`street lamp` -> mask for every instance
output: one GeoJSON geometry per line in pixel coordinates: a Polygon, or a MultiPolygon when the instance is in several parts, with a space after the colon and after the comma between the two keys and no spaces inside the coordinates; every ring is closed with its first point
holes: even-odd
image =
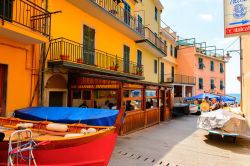
{"type": "Polygon", "coordinates": [[[240,105],[242,109],[243,107],[242,103],[243,99],[243,92],[242,94],[243,90],[243,55],[242,51],[243,52],[241,48],[242,48],[241,45],[241,39],[240,42],[240,50],[233,50],[227,51],[227,53],[225,57],[225,60],[228,61],[232,58],[230,55],[230,53],[236,52],[237,53],[240,55],[240,85],[241,83],[240,88],[241,98],[240,105]]]}

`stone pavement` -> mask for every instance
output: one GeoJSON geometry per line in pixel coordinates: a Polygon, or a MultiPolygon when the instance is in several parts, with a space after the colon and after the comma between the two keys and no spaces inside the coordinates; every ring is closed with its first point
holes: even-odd
{"type": "Polygon", "coordinates": [[[196,126],[197,116],[185,116],[181,117],[178,117],[168,122],[164,122],[160,124],[132,134],[118,138],[111,160],[109,164],[111,166],[184,166],[250,166],[250,140],[238,138],[236,144],[232,143],[232,138],[227,138],[215,137],[212,139],[208,139],[208,132],[203,130],[197,129],[196,126]]]}

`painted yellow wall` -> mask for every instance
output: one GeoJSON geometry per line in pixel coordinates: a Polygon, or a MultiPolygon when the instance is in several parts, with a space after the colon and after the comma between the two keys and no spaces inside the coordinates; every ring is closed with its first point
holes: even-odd
{"type": "Polygon", "coordinates": [[[248,120],[248,124],[250,124],[250,101],[249,103],[250,95],[250,55],[250,46],[249,48],[250,42],[250,35],[246,36],[242,36],[242,41],[243,59],[243,100],[242,102],[243,108],[242,108],[245,115],[248,120]]]}
{"type": "Polygon", "coordinates": [[[142,51],[142,62],[144,66],[144,70],[145,76],[147,81],[156,82],[158,81],[158,74],[153,74],[154,64],[154,59],[158,59],[156,57],[138,46],[135,41],[126,36],[115,29],[110,24],[101,22],[101,18],[97,19],[88,14],[84,12],[80,9],[65,0],[61,0],[60,2],[56,1],[50,1],[49,5],[49,9],[52,11],[62,10],[62,13],[54,15],[52,22],[52,38],[56,38],[63,37],[82,43],[83,41],[83,25],[85,24],[90,27],[94,29],[96,33],[95,39],[96,49],[98,49],[118,56],[123,58],[123,45],[126,45],[130,47],[130,60],[137,63],[137,51],[138,49],[142,51]],[[69,20],[69,22],[65,23],[65,20],[69,20]]]}
{"type": "MultiPolygon", "coordinates": [[[[14,110],[22,108],[28,107],[30,102],[31,97],[35,88],[35,84],[37,80],[37,76],[39,59],[38,45],[34,46],[34,54],[32,46],[33,45],[25,45],[9,40],[10,39],[0,37],[0,64],[8,65],[7,84],[7,92],[6,115],[11,116],[14,110]],[[36,69],[33,73],[37,75],[32,76],[31,68],[36,69]],[[33,60],[33,68],[32,65],[32,56],[34,55],[33,60]],[[32,77],[33,81],[31,82],[32,77]]],[[[32,106],[37,106],[37,99],[36,97],[32,106]]]]}
{"type": "Polygon", "coordinates": [[[135,11],[139,11],[135,13],[139,14],[143,19],[143,21],[144,25],[150,29],[155,33],[159,34],[160,28],[160,17],[161,13],[159,8],[158,11],[158,20],[156,21],[154,17],[155,11],[155,1],[153,0],[143,0],[142,2],[140,1],[136,4],[135,11]]]}
{"type": "Polygon", "coordinates": [[[130,60],[136,62],[136,51],[138,48],[133,40],[126,36],[121,33],[115,29],[110,24],[106,23],[106,24],[101,21],[101,18],[97,19],[84,12],[80,9],[65,0],[59,1],[50,1],[49,5],[49,9],[52,11],[62,10],[62,13],[54,15],[52,22],[52,38],[64,37],[71,40],[82,43],[83,41],[83,25],[86,25],[94,29],[95,29],[95,48],[116,55],[123,58],[123,45],[126,45],[130,47],[130,60]],[[66,23],[65,20],[69,20],[66,23]]]}

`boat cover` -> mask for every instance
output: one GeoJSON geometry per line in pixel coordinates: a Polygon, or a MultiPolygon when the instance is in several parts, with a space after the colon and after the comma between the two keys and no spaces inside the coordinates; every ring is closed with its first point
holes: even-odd
{"type": "Polygon", "coordinates": [[[26,120],[44,121],[45,120],[51,121],[57,123],[67,123],[65,124],[79,123],[97,126],[114,126],[119,110],[97,109],[91,108],[87,108],[65,107],[31,107],[33,108],[28,108],[17,110],[15,112],[15,117],[18,118],[26,120]]]}
{"type": "Polygon", "coordinates": [[[203,129],[207,130],[216,129],[221,129],[229,133],[236,133],[243,137],[250,137],[250,130],[247,123],[246,119],[240,115],[234,113],[226,110],[225,110],[220,109],[215,111],[204,113],[199,117],[197,123],[197,127],[203,129]]]}

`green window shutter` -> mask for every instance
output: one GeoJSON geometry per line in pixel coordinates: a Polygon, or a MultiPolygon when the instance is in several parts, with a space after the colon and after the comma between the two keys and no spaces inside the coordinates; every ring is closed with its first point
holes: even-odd
{"type": "Polygon", "coordinates": [[[220,90],[223,90],[224,88],[224,84],[222,80],[220,82],[220,90]]]}
{"type": "Polygon", "coordinates": [[[125,73],[129,73],[130,71],[130,48],[128,46],[124,45],[124,61],[123,59],[124,63],[124,71],[125,73]]]}
{"type": "Polygon", "coordinates": [[[2,14],[3,16],[3,11],[5,11],[4,16],[4,19],[11,22],[12,21],[13,9],[13,0],[5,0],[5,7],[4,5],[4,1],[2,0],[0,2],[0,18],[1,18],[3,17],[2,14]]]}
{"type": "Polygon", "coordinates": [[[137,50],[137,65],[140,66],[142,65],[142,52],[139,50],[137,50]]]}
{"type": "Polygon", "coordinates": [[[154,73],[157,74],[157,60],[154,60],[154,73]]]}
{"type": "Polygon", "coordinates": [[[214,83],[214,79],[211,79],[211,89],[213,90],[215,87],[214,83]]]}
{"type": "Polygon", "coordinates": [[[158,10],[155,6],[155,19],[157,22],[158,18],[158,10]]]}
{"type": "Polygon", "coordinates": [[[214,71],[214,61],[210,61],[210,70],[213,71],[214,71]]]}
{"type": "Polygon", "coordinates": [[[177,58],[178,50],[176,46],[174,49],[174,57],[177,58]]]}
{"type": "Polygon", "coordinates": [[[199,78],[199,89],[203,89],[203,78],[199,78]]]}
{"type": "Polygon", "coordinates": [[[170,45],[170,53],[172,57],[173,55],[173,47],[174,46],[170,45]]]}
{"type": "Polygon", "coordinates": [[[224,70],[223,65],[224,64],[220,63],[220,73],[224,73],[224,70]]]}
{"type": "Polygon", "coordinates": [[[203,59],[201,58],[199,58],[199,69],[203,69],[204,68],[203,59]]]}

